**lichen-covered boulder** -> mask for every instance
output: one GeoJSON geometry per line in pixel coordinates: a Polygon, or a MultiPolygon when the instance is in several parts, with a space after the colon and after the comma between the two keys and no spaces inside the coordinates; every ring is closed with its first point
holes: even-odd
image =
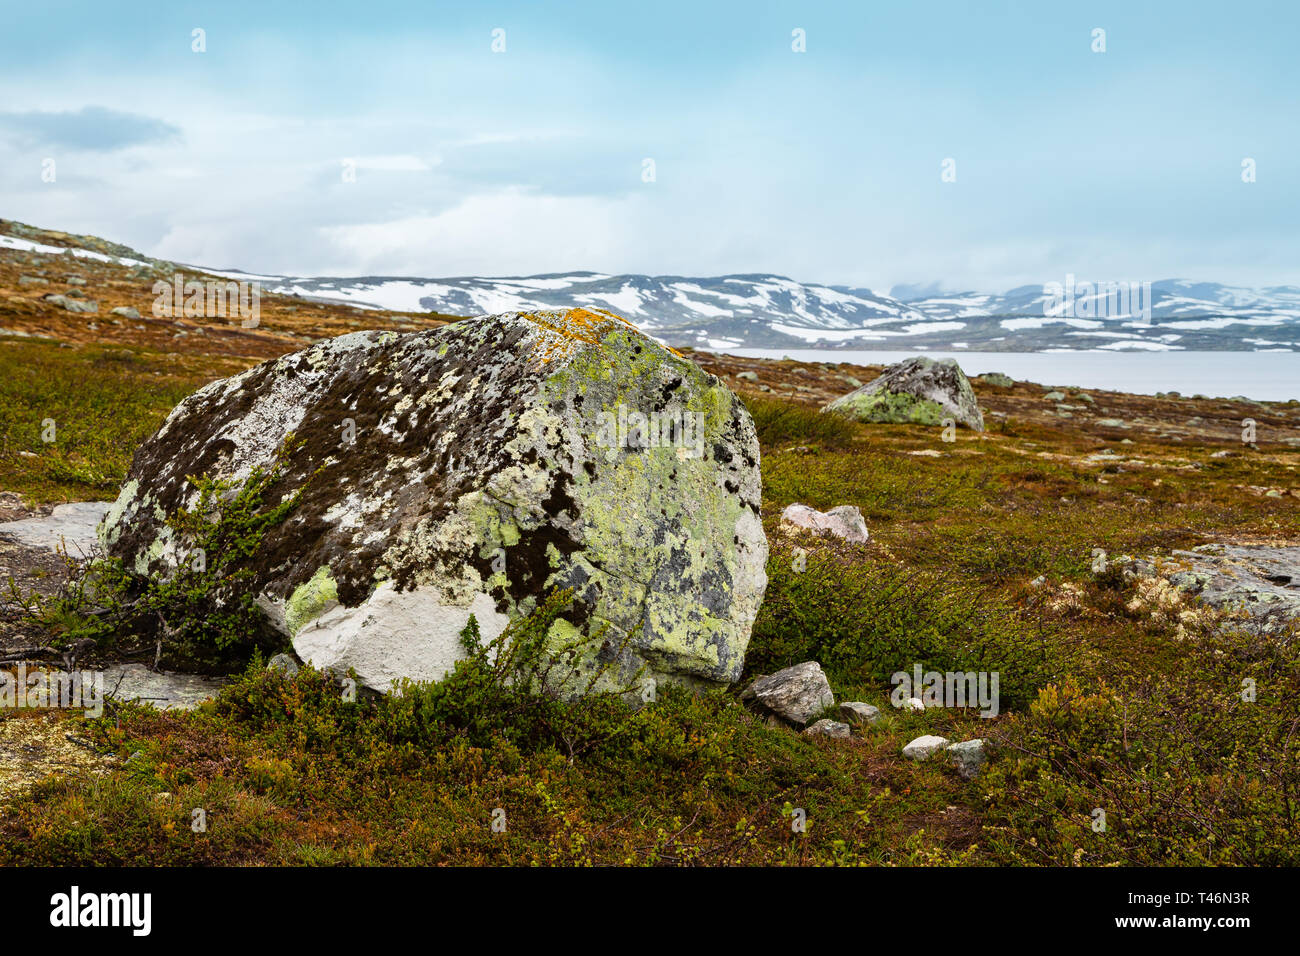
{"type": "Polygon", "coordinates": [[[822,411],[842,414],[860,421],[878,423],[941,425],[948,419],[977,431],[984,431],[983,417],[970,382],[954,359],[937,361],[924,357],[914,357],[890,366],[875,380],[828,404],[822,411]]]}
{"type": "Polygon", "coordinates": [[[760,521],[759,448],[751,416],[720,380],[649,339],[613,313],[577,310],[480,317],[417,333],[361,332],[340,336],[210,384],[185,400],[136,454],[126,483],[100,531],[105,549],[139,575],[167,575],[188,548],[165,519],[198,498],[187,476],[206,475],[238,482],[281,459],[270,503],[300,491],[300,502],[244,563],[257,602],[303,660],[341,672],[353,667],[364,684],[385,692],[399,679],[439,680],[463,655],[459,634],[473,613],[484,638],[493,638],[555,588],[573,589],[575,602],[550,631],[556,645],[603,633],[603,644],[580,659],[582,674],[607,664],[605,687],[628,681],[635,675],[684,683],[733,681],[740,675],[752,623],[764,591],[767,544],[760,521]]]}

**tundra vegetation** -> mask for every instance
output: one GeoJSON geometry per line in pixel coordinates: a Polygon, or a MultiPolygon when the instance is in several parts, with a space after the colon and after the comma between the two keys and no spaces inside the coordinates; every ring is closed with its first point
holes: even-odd
{"type": "MultiPolygon", "coordinates": [[[[1300,643],[1290,634],[1262,637],[1146,592],[1119,573],[1094,574],[1092,553],[1148,555],[1219,541],[1300,542],[1300,452],[1284,438],[1300,435],[1300,406],[1093,393],[1088,412],[1063,419],[1038,385],[974,383],[989,429],[944,442],[937,426],[864,424],[818,411],[874,369],[692,355],[740,392],[755,420],[763,450],[763,519],[770,542],[769,583],[738,686],[694,693],[661,686],[650,702],[611,692],[569,702],[553,692],[557,656],[542,638],[566,598],[558,593],[499,641],[482,642],[471,625],[462,636],[471,654],[447,680],[382,698],[349,698],[336,678],[305,667],[292,676],[268,666],[254,617],[212,621],[209,585],[223,566],[208,555],[207,574],[150,597],[148,620],[117,615],[112,577],[72,583],[29,602],[23,627],[62,647],[90,638],[116,652],[162,648],[163,660],[235,671],[219,698],[188,713],[113,703],[100,720],[59,713],[68,733],[104,759],[102,771],[53,776],[0,806],[0,864],[496,864],[1271,865],[1300,863],[1300,643]],[[754,677],[806,660],[821,661],[838,699],[874,702],[886,716],[851,739],[811,738],[768,723],[740,704],[738,691],[754,677]],[[889,705],[891,672],[999,671],[1002,701],[994,720],[964,709],[897,710],[889,705]],[[860,546],[777,533],[780,512],[789,503],[859,506],[872,536],[860,546]],[[923,734],[988,740],[992,759],[978,777],[966,781],[940,762],[903,760],[901,746],[923,734]],[[1257,421],[1257,446],[1241,444],[1240,420],[1257,421]],[[205,809],[206,831],[192,830],[193,809],[205,809]],[[1254,680],[1255,700],[1243,700],[1244,680],[1254,680]]],[[[0,486],[33,504],[112,497],[136,447],[186,393],[261,357],[0,336],[0,486]],[[41,442],[44,418],[59,423],[57,441],[41,442]]],[[[248,548],[282,505],[258,499],[258,477],[241,489],[213,489],[204,506],[214,539],[248,548]]],[[[48,718],[10,712],[1,722],[48,718]]]]}

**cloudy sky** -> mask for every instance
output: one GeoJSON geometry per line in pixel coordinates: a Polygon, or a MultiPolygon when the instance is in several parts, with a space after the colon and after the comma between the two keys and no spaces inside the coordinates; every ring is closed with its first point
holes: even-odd
{"type": "Polygon", "coordinates": [[[1067,272],[1091,279],[1195,278],[1253,285],[1300,284],[1300,5],[1292,3],[847,2],[566,2],[562,0],[407,2],[74,3],[6,4],[0,43],[0,216],[121,241],[152,255],[216,267],[294,274],[509,275],[578,270],[698,275],[757,272],[886,290],[898,282],[993,290],[1062,279],[1067,272]],[[1242,161],[1250,158],[1257,181],[1242,182],[1242,161]],[[1105,52],[1094,52],[1094,30],[1105,30],[1105,52]]]}

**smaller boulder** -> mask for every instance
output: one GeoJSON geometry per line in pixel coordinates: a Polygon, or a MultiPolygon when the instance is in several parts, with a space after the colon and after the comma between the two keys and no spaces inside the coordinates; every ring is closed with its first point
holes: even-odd
{"type": "Polygon", "coordinates": [[[972,740],[951,744],[945,748],[945,754],[956,768],[959,775],[964,779],[971,779],[977,776],[986,760],[984,740],[978,738],[972,740]]]}
{"type": "Polygon", "coordinates": [[[869,539],[869,533],[860,511],[856,506],[847,505],[837,506],[824,514],[806,505],[796,503],[788,506],[782,513],[780,528],[785,531],[800,529],[832,534],[850,543],[866,543],[869,539]]]}
{"type": "Polygon", "coordinates": [[[850,729],[849,724],[828,719],[820,719],[805,729],[803,733],[810,736],[822,736],[838,738],[850,738],[850,729]]]}
{"type": "Polygon", "coordinates": [[[1013,387],[1015,383],[1011,377],[1003,373],[993,372],[995,373],[986,373],[978,377],[985,383],[994,386],[1006,388],[1013,387]]]}
{"type": "Polygon", "coordinates": [[[983,417],[970,382],[954,359],[938,361],[925,357],[914,357],[890,366],[875,380],[827,405],[823,410],[842,414],[860,421],[879,423],[941,425],[948,419],[977,431],[984,431],[983,417]]]}
{"type": "Polygon", "coordinates": [[[924,735],[909,742],[902,750],[903,755],[911,759],[919,761],[927,760],[936,753],[949,745],[949,740],[944,737],[933,735],[924,735]]]}
{"type": "Polygon", "coordinates": [[[742,695],[743,700],[794,725],[804,726],[817,714],[835,704],[834,697],[825,675],[817,661],[801,663],[756,680],[742,695]]]}
{"type": "Polygon", "coordinates": [[[136,308],[127,306],[120,306],[112,309],[110,314],[132,319],[140,319],[141,315],[136,308]]]}

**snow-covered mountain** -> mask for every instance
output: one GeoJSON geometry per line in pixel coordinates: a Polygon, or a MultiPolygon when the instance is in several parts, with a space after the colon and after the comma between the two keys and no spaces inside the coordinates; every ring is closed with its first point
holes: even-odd
{"type": "Polygon", "coordinates": [[[471,315],[514,310],[583,306],[616,311],[667,344],[708,348],[962,348],[1007,351],[1054,349],[1164,350],[1233,350],[1300,349],[1300,288],[1283,286],[1257,290],[1181,279],[1103,288],[1064,282],[1056,289],[1027,285],[1001,293],[939,293],[937,284],[894,288],[889,296],[864,288],[801,283],[778,275],[748,274],[706,278],[577,272],[521,277],[396,278],[392,277],[328,278],[261,277],[272,291],[350,302],[365,307],[471,315]]]}
{"type": "Polygon", "coordinates": [[[1128,283],[1100,287],[1066,277],[1064,282],[1022,286],[1002,293],[944,291],[940,282],[896,286],[886,295],[864,288],[803,283],[779,275],[747,274],[707,278],[582,272],[515,277],[301,277],[222,271],[161,261],[99,238],[49,231],[0,218],[0,248],[87,256],[167,273],[178,269],[259,281],[265,290],[400,312],[428,311],[465,316],[506,311],[586,306],[614,310],[666,344],[714,349],[749,347],[773,349],[827,348],[1019,351],[1084,349],[1300,351],[1300,287],[1243,288],[1210,282],[1165,280],[1143,285],[1128,283]]]}

